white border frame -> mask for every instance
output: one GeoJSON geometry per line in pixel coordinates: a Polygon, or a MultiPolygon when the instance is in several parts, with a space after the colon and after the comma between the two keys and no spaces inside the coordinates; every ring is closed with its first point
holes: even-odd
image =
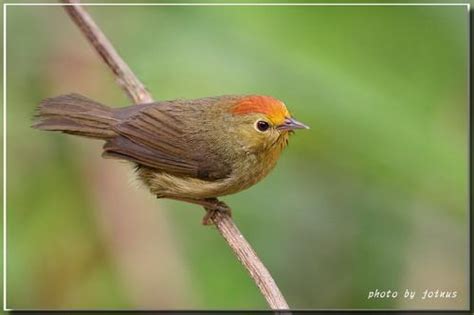
{"type": "MultiPolygon", "coordinates": [[[[6,151],[7,145],[7,113],[6,109],[7,89],[6,79],[7,67],[7,51],[6,47],[7,39],[7,7],[12,6],[70,6],[74,5],[85,6],[283,6],[379,6],[466,6],[469,15],[470,9],[470,3],[79,3],[75,4],[67,3],[4,3],[3,6],[3,311],[14,311],[16,310],[7,308],[7,213],[6,209],[7,205],[7,169],[6,171],[7,161],[6,151]]],[[[316,311],[348,311],[352,310],[357,311],[399,311],[403,312],[416,311],[440,311],[438,310],[425,309],[414,310],[378,309],[313,309],[316,311]]],[[[468,303],[469,307],[474,302],[470,301],[468,303]]],[[[103,309],[99,311],[115,311],[103,309]]],[[[469,291],[473,285],[469,284],[469,291]]],[[[469,300],[471,297],[471,292],[469,292],[469,300]]],[[[86,309],[79,311],[91,311],[86,309]]],[[[130,312],[135,310],[126,310],[130,312]]],[[[470,163],[468,157],[468,164],[470,163]]],[[[470,241],[470,235],[468,237],[470,241]]]]}

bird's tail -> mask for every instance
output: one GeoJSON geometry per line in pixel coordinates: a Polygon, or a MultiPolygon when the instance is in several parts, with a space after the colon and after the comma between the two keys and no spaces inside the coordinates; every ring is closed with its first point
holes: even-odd
{"type": "Polygon", "coordinates": [[[69,94],[43,100],[39,106],[36,114],[34,123],[32,127],[40,130],[59,131],[70,134],[99,139],[108,139],[117,135],[110,127],[118,121],[113,118],[113,109],[78,94],[69,94]]]}

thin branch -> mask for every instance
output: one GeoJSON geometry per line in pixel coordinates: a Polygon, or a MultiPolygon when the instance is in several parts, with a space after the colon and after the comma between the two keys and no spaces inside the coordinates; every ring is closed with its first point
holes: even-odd
{"type": "MultiPolygon", "coordinates": [[[[66,11],[75,23],[81,30],[92,45],[112,71],[117,78],[120,85],[125,91],[135,104],[153,102],[153,98],[145,87],[119,55],[89,14],[79,5],[79,1],[71,0],[61,0],[69,5],[64,6],[66,11]]],[[[290,309],[274,280],[269,272],[258,257],[253,249],[243,236],[229,215],[221,212],[217,212],[212,218],[212,221],[233,251],[239,260],[245,267],[263,295],[269,305],[273,309],[290,309]]]]}
{"type": "Polygon", "coordinates": [[[213,218],[214,223],[221,234],[225,239],[239,260],[245,267],[265,298],[269,306],[273,309],[289,309],[289,306],[267,268],[266,268],[253,249],[241,233],[229,215],[218,211],[213,218]]]}
{"type": "MultiPolygon", "coordinates": [[[[120,86],[136,104],[153,102],[153,98],[146,88],[119,55],[111,43],[92,18],[80,5],[76,5],[72,6],[64,6],[70,16],[105,62],[113,72],[117,79],[120,86]]],[[[78,1],[72,1],[64,0],[65,3],[81,3],[78,1]]]]}

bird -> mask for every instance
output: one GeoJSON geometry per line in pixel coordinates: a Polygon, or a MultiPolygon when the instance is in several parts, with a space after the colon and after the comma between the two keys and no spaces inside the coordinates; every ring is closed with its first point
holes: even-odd
{"type": "Polygon", "coordinates": [[[96,139],[105,140],[102,157],[125,160],[134,164],[137,176],[157,198],[167,198],[200,205],[206,209],[207,213],[203,220],[203,224],[212,224],[211,218],[216,211],[231,213],[228,206],[216,198],[239,192],[252,186],[264,178],[275,166],[283,150],[287,147],[290,135],[297,129],[309,129],[308,126],[294,119],[283,102],[271,96],[259,95],[228,95],[195,99],[180,99],[147,103],[118,108],[109,107],[79,94],[73,93],[45,99],[38,105],[32,127],[43,131],[57,131],[68,134],[96,139]]]}

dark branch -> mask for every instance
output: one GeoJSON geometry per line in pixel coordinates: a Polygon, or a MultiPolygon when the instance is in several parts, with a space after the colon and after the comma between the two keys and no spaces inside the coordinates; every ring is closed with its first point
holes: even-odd
{"type": "MultiPolygon", "coordinates": [[[[69,15],[112,71],[118,80],[119,84],[125,91],[135,104],[153,102],[153,98],[145,87],[119,55],[110,42],[91,17],[80,5],[76,5],[79,1],[69,0],[63,0],[63,2],[69,4],[64,6],[69,15]]],[[[288,305],[271,275],[267,269],[260,260],[253,249],[243,236],[229,215],[225,213],[216,212],[211,219],[221,234],[227,242],[238,259],[245,267],[272,309],[289,309],[288,305]]]]}

